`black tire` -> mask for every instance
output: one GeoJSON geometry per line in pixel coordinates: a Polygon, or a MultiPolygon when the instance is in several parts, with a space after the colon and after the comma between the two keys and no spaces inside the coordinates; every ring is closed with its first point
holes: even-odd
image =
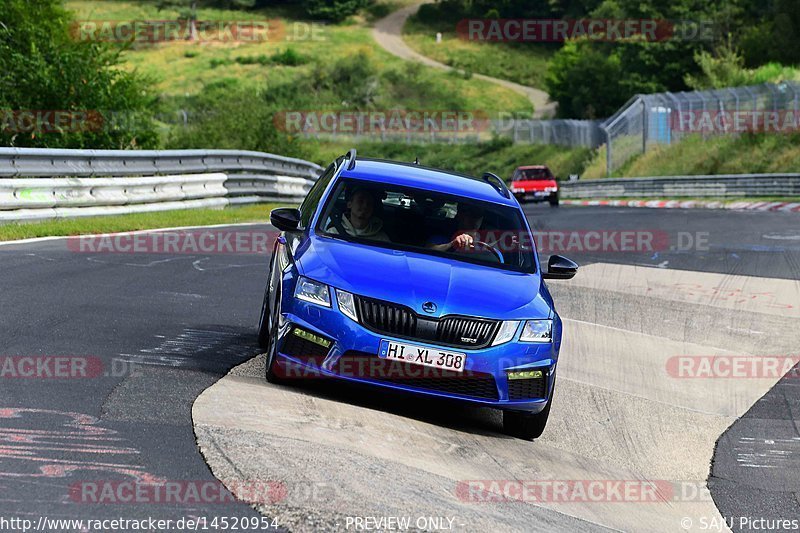
{"type": "Polygon", "coordinates": [[[503,426],[505,434],[526,440],[531,440],[539,438],[543,433],[546,427],[555,391],[555,381],[552,387],[550,398],[544,410],[539,413],[534,414],[525,412],[513,411],[503,411],[503,426]]]}
{"type": "Polygon", "coordinates": [[[534,414],[525,412],[513,411],[504,411],[503,416],[503,424],[504,432],[509,435],[518,438],[526,440],[531,440],[539,438],[543,433],[546,426],[552,401],[550,401],[542,412],[534,414]]]}
{"type": "Polygon", "coordinates": [[[269,305],[269,286],[267,286],[263,300],[258,329],[258,343],[261,349],[267,350],[269,347],[269,338],[271,325],[271,321],[269,305]]]}
{"type": "Polygon", "coordinates": [[[269,383],[276,384],[282,383],[285,381],[276,373],[277,365],[278,323],[280,312],[280,289],[276,288],[275,308],[270,310],[269,314],[270,321],[269,332],[267,336],[267,346],[265,347],[266,359],[266,379],[269,383]]]}
{"type": "Polygon", "coordinates": [[[267,282],[263,299],[258,328],[258,343],[261,349],[266,350],[269,348],[269,336],[271,333],[271,324],[272,326],[270,302],[269,299],[273,276],[273,271],[275,260],[275,249],[273,249],[272,257],[270,261],[267,282]]]}
{"type": "Polygon", "coordinates": [[[559,205],[559,195],[557,192],[551,194],[548,200],[552,208],[553,207],[558,207],[559,205]]]}

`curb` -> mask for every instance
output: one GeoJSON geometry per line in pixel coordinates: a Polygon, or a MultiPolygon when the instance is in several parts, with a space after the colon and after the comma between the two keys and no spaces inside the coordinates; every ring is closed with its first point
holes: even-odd
{"type": "Polygon", "coordinates": [[[690,201],[668,200],[576,200],[562,199],[561,203],[565,205],[582,206],[599,206],[672,209],[678,208],[683,209],[699,208],[708,209],[718,209],[741,210],[796,212],[800,212],[800,203],[776,202],[738,202],[726,203],[719,201],[690,201]]]}

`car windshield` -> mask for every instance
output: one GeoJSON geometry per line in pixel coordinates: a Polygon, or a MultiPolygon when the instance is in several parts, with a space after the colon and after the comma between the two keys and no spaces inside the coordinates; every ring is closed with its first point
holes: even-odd
{"type": "Polygon", "coordinates": [[[549,170],[545,168],[538,169],[525,169],[519,170],[517,175],[515,177],[514,181],[533,180],[537,180],[552,179],[553,177],[549,170]]]}
{"type": "Polygon", "coordinates": [[[447,257],[457,260],[528,273],[535,272],[532,237],[519,210],[508,206],[424,190],[342,178],[327,201],[315,229],[319,234],[383,247],[447,257]]]}

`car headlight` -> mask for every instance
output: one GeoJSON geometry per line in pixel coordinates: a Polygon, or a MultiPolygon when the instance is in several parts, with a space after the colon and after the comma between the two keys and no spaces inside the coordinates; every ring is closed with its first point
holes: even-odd
{"type": "Polygon", "coordinates": [[[493,342],[492,341],[492,346],[499,345],[508,342],[512,340],[518,328],[520,321],[503,321],[501,326],[497,333],[493,342]]]}
{"type": "Polygon", "coordinates": [[[297,299],[320,305],[327,307],[331,307],[330,294],[328,286],[313,280],[301,276],[298,280],[295,291],[295,296],[297,299]]]}
{"type": "Polygon", "coordinates": [[[520,341],[524,342],[547,343],[552,342],[552,320],[548,319],[541,320],[530,320],[526,321],[520,337],[520,341]]]}
{"type": "Polygon", "coordinates": [[[355,306],[354,296],[350,293],[339,289],[335,289],[339,310],[345,315],[358,323],[358,319],[355,306]]]}

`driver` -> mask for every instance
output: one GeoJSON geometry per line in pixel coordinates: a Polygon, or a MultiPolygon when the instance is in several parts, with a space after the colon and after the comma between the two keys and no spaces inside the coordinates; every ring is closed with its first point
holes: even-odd
{"type": "Polygon", "coordinates": [[[465,251],[471,250],[476,239],[475,237],[483,224],[484,213],[483,209],[477,206],[459,202],[458,204],[453,226],[447,234],[452,237],[444,237],[440,235],[433,236],[429,241],[428,248],[441,252],[456,251],[465,251]]]}

